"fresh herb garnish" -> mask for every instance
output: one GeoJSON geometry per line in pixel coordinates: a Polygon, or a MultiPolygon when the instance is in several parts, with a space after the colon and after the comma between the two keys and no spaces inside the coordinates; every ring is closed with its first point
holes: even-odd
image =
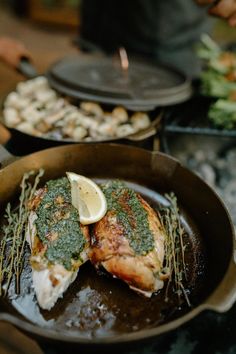
{"type": "Polygon", "coordinates": [[[48,181],[45,186],[46,190],[36,210],[37,218],[35,222],[37,230],[38,236],[42,243],[48,247],[45,253],[47,260],[53,264],[60,263],[69,271],[73,269],[74,254],[78,254],[78,259],[87,244],[79,220],[79,214],[77,209],[71,204],[71,189],[69,180],[65,177],[48,181]],[[48,236],[52,234],[56,235],[56,239],[52,240],[48,236]]]}
{"type": "Polygon", "coordinates": [[[166,233],[165,250],[165,260],[163,270],[163,272],[169,276],[168,282],[167,284],[165,297],[168,302],[168,298],[169,288],[172,283],[173,284],[174,290],[179,298],[184,295],[186,301],[189,307],[191,306],[184,283],[187,279],[186,267],[184,254],[186,246],[184,243],[184,235],[185,231],[182,225],[181,225],[179,209],[177,203],[177,199],[174,193],[164,195],[170,204],[160,210],[160,217],[166,233]]]}
{"type": "Polygon", "coordinates": [[[30,211],[28,209],[28,202],[33,196],[38,186],[40,179],[45,172],[41,168],[35,177],[33,184],[29,180],[35,175],[35,171],[30,171],[24,174],[20,185],[21,189],[21,193],[19,199],[19,204],[17,208],[13,209],[10,203],[8,203],[5,212],[6,224],[2,227],[0,237],[0,296],[6,294],[8,290],[13,277],[15,277],[16,293],[20,294],[20,277],[24,263],[24,251],[26,239],[26,228],[28,223],[28,219],[30,211]]]}
{"type": "Polygon", "coordinates": [[[136,192],[126,186],[124,182],[118,180],[114,180],[100,186],[106,198],[109,211],[115,214],[118,222],[123,226],[123,230],[125,237],[127,237],[130,246],[134,251],[138,255],[145,255],[154,249],[154,237],[149,225],[148,214],[143,205],[136,192]]]}

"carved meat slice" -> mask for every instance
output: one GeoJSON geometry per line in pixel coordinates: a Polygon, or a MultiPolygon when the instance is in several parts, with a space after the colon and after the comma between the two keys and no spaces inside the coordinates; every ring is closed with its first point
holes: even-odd
{"type": "Polygon", "coordinates": [[[80,224],[78,212],[71,203],[70,184],[67,178],[48,181],[44,188],[37,190],[34,197],[29,203],[30,213],[27,232],[27,240],[31,249],[31,259],[33,284],[36,294],[37,300],[41,308],[49,310],[53,307],[56,302],[63,294],[69,286],[76,278],[80,265],[87,261],[90,242],[88,227],[80,224]]]}
{"type": "Polygon", "coordinates": [[[154,291],[155,292],[163,287],[163,281],[162,270],[164,258],[164,252],[165,232],[157,214],[143,198],[137,193],[130,189],[123,183],[119,181],[112,181],[103,185],[102,189],[107,199],[108,205],[108,210],[105,216],[98,222],[94,226],[91,237],[91,247],[90,258],[93,264],[97,267],[101,266],[114,276],[123,280],[134,290],[141,293],[149,298],[154,291]]]}

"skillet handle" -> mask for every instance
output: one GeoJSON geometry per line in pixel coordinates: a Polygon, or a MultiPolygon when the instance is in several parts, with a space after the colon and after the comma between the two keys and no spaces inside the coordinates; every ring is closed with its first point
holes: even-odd
{"type": "Polygon", "coordinates": [[[39,75],[38,74],[37,71],[31,62],[27,57],[22,57],[18,65],[17,70],[19,72],[28,79],[30,79],[34,78],[39,75]]]}
{"type": "MultiPolygon", "coordinates": [[[[236,300],[236,266],[235,261],[236,260],[232,257],[228,270],[225,276],[219,286],[213,294],[206,300],[205,305],[207,309],[216,311],[217,312],[226,312],[232,307],[236,300]]],[[[235,258],[235,254],[234,257],[235,258]]]]}
{"type": "Polygon", "coordinates": [[[158,131],[161,126],[162,119],[163,115],[163,111],[162,109],[151,126],[137,133],[135,133],[127,137],[127,140],[134,142],[138,142],[149,138],[155,135],[158,131]]]}
{"type": "Polygon", "coordinates": [[[138,142],[149,138],[153,136],[157,133],[157,128],[153,127],[143,131],[136,133],[128,137],[127,140],[134,142],[138,142]]]}
{"type": "Polygon", "coordinates": [[[16,161],[16,157],[10,153],[8,151],[3,145],[0,145],[0,168],[2,168],[6,166],[10,163],[14,161],[15,159],[16,161]]]}

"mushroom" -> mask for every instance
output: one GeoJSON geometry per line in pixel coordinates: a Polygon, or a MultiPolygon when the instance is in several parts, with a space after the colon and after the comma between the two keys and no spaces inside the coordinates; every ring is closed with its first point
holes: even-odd
{"type": "Polygon", "coordinates": [[[9,127],[14,127],[21,122],[21,119],[17,110],[13,108],[8,107],[4,109],[3,113],[5,124],[9,127]]]}
{"type": "Polygon", "coordinates": [[[97,132],[104,137],[104,136],[107,137],[114,137],[116,134],[116,126],[113,125],[109,123],[105,122],[101,124],[100,124],[97,129],[97,132]]]}
{"type": "Polygon", "coordinates": [[[27,122],[24,122],[20,123],[20,124],[16,126],[16,128],[24,133],[28,133],[28,134],[36,136],[40,136],[41,135],[40,132],[35,129],[31,123],[27,122]]]}
{"type": "Polygon", "coordinates": [[[96,103],[92,102],[83,102],[80,104],[80,108],[86,112],[86,113],[94,115],[98,117],[100,117],[104,115],[104,112],[100,105],[96,103]]]}
{"type": "Polygon", "coordinates": [[[39,90],[40,88],[40,90],[44,89],[48,89],[49,87],[48,81],[46,77],[42,76],[39,76],[31,80],[34,83],[35,89],[39,90]]]}
{"type": "Polygon", "coordinates": [[[51,125],[48,124],[43,120],[39,122],[35,127],[38,131],[42,133],[46,133],[50,130],[51,126],[51,125]]]}
{"type": "Polygon", "coordinates": [[[40,135],[51,136],[55,133],[59,138],[68,137],[78,140],[84,140],[88,141],[125,136],[146,128],[150,125],[150,121],[149,117],[146,113],[138,112],[134,113],[130,119],[127,111],[124,107],[118,106],[109,112],[104,112],[101,106],[95,102],[81,102],[79,108],[71,103],[65,98],[58,95],[55,90],[51,89],[46,78],[42,76],[26,81],[22,82],[17,85],[17,92],[13,92],[9,94],[5,102],[4,118],[6,123],[9,127],[16,127],[20,130],[35,135],[40,135]]]}
{"type": "Polygon", "coordinates": [[[4,103],[4,106],[7,107],[12,107],[16,108],[18,106],[18,102],[20,98],[20,95],[19,94],[15,92],[11,92],[7,97],[4,103]]]}
{"type": "Polygon", "coordinates": [[[32,106],[30,106],[21,111],[21,116],[25,121],[29,122],[33,125],[34,125],[40,122],[42,119],[44,115],[43,112],[39,111],[32,106]]]}
{"type": "Polygon", "coordinates": [[[74,120],[67,123],[67,124],[62,127],[62,132],[63,136],[72,137],[73,133],[74,129],[75,131],[76,125],[76,124],[74,120]]]}
{"type": "Polygon", "coordinates": [[[121,126],[117,127],[116,133],[117,137],[120,137],[129,135],[135,133],[135,130],[133,126],[129,124],[125,124],[123,125],[119,125],[121,126]]]}
{"type": "Polygon", "coordinates": [[[45,117],[44,121],[49,125],[53,125],[58,121],[64,118],[65,114],[63,109],[60,110],[45,117]]]}
{"type": "Polygon", "coordinates": [[[72,134],[72,138],[74,138],[76,140],[81,140],[85,137],[86,137],[88,133],[87,129],[85,129],[85,128],[81,126],[77,126],[73,131],[72,134]]]}
{"type": "Polygon", "coordinates": [[[13,92],[8,95],[4,104],[5,107],[11,107],[19,110],[23,109],[29,105],[30,103],[30,99],[25,97],[21,97],[18,93],[14,92],[13,92]]]}
{"type": "Polygon", "coordinates": [[[29,80],[27,81],[21,82],[17,84],[16,89],[20,96],[22,97],[26,97],[28,98],[33,96],[34,92],[34,82],[33,80],[29,80]]]}
{"type": "Polygon", "coordinates": [[[116,118],[117,122],[122,123],[123,123],[127,122],[129,117],[127,111],[122,107],[118,106],[113,109],[112,113],[111,113],[114,118],[116,118]]]}
{"type": "Polygon", "coordinates": [[[151,123],[149,117],[146,113],[140,112],[135,112],[131,117],[131,122],[133,126],[136,131],[149,127],[150,123],[151,123]]]}
{"type": "Polygon", "coordinates": [[[45,104],[51,101],[55,100],[55,99],[57,96],[55,91],[51,89],[43,90],[44,89],[35,92],[35,98],[42,103],[45,104]]]}
{"type": "Polygon", "coordinates": [[[54,111],[57,111],[61,109],[63,109],[66,114],[67,112],[67,104],[68,104],[64,98],[59,98],[55,100],[51,100],[47,103],[49,104],[52,103],[52,107],[50,108],[54,111]]]}

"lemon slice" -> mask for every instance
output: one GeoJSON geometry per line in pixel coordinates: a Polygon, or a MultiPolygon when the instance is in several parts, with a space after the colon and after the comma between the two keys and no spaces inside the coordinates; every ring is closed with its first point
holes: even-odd
{"type": "Polygon", "coordinates": [[[106,199],[102,191],[98,185],[90,179],[81,175],[71,172],[66,172],[67,176],[71,184],[71,188],[72,204],[77,209],[79,213],[80,223],[86,225],[94,223],[98,221],[103,218],[106,213],[107,209],[107,204],[106,199]]]}

